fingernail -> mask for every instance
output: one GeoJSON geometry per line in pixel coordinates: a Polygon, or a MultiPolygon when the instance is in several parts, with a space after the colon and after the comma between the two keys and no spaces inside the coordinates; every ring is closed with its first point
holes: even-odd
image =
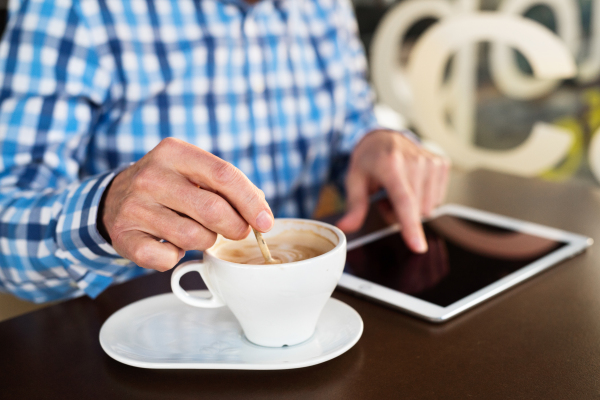
{"type": "Polygon", "coordinates": [[[266,232],[270,230],[272,226],[274,221],[270,214],[265,211],[261,211],[256,219],[256,223],[258,227],[262,232],[266,232]]]}
{"type": "Polygon", "coordinates": [[[424,253],[428,250],[426,242],[421,238],[414,238],[410,241],[416,251],[420,253],[424,253]]]}

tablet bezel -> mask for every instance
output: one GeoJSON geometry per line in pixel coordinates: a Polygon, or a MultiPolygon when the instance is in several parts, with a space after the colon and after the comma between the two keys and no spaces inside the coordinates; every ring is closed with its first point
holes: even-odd
{"type": "MultiPolygon", "coordinates": [[[[498,227],[525,233],[553,240],[567,243],[566,245],[487,286],[446,307],[442,307],[352,275],[344,273],[338,283],[341,287],[382,302],[429,321],[439,323],[444,322],[461,313],[547,269],[566,259],[571,258],[584,251],[594,243],[591,238],[557,229],[455,204],[446,204],[435,210],[430,219],[445,215],[450,215],[498,227]]],[[[377,240],[392,233],[399,231],[398,224],[386,228],[348,242],[348,251],[377,240]]]]}

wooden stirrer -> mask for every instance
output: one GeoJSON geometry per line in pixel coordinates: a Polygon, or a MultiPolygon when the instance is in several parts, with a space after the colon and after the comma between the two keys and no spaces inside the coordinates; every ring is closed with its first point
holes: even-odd
{"type": "Polygon", "coordinates": [[[278,264],[282,262],[271,257],[271,255],[267,245],[261,233],[256,230],[253,227],[252,229],[256,237],[259,248],[265,260],[266,264],[278,264]]]}

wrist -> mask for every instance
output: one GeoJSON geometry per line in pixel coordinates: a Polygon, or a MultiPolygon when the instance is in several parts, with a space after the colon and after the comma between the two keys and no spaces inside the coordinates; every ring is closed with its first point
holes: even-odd
{"type": "Polygon", "coordinates": [[[106,200],[109,191],[115,178],[114,176],[113,178],[109,183],[105,189],[102,195],[98,208],[97,219],[96,221],[97,229],[100,234],[104,239],[108,243],[112,245],[112,242],[105,225],[104,220],[105,208],[106,200]]]}
{"type": "Polygon", "coordinates": [[[115,172],[115,174],[105,188],[100,200],[98,207],[96,222],[97,230],[106,242],[112,245],[112,240],[109,233],[109,229],[112,225],[113,219],[115,212],[115,207],[119,200],[125,196],[126,191],[130,184],[129,181],[133,168],[137,163],[133,163],[120,167],[115,172]]]}

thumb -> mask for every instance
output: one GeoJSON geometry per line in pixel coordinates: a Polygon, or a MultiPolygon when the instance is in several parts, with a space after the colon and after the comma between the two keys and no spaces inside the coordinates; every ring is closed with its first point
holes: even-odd
{"type": "Polygon", "coordinates": [[[346,183],[347,199],[347,210],[345,214],[337,224],[338,228],[345,232],[353,232],[359,229],[362,225],[366,217],[369,207],[368,183],[367,179],[363,174],[350,172],[346,183]]]}

